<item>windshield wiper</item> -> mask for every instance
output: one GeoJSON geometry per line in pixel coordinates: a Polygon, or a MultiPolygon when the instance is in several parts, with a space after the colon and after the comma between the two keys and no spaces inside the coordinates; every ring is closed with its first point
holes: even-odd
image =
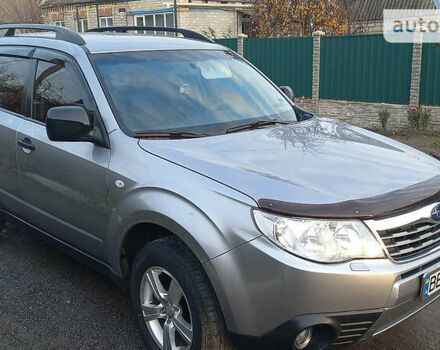
{"type": "Polygon", "coordinates": [[[292,123],[289,121],[283,121],[275,119],[273,120],[269,120],[257,121],[250,123],[230,128],[226,131],[226,133],[230,133],[242,131],[255,129],[261,127],[279,124],[283,124],[286,125],[292,123]]]}
{"type": "Polygon", "coordinates": [[[175,131],[167,132],[156,132],[152,131],[154,132],[140,132],[135,134],[134,136],[135,138],[144,139],[177,139],[194,138],[198,138],[210,136],[209,134],[205,134],[189,132],[179,132],[175,131]]]}

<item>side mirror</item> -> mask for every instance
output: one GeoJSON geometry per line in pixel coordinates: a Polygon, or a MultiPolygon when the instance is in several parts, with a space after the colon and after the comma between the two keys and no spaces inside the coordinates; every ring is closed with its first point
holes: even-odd
{"type": "Polygon", "coordinates": [[[84,108],[79,106],[64,106],[60,107],[54,107],[50,109],[47,114],[46,125],[46,129],[48,137],[52,141],[77,142],[94,142],[93,129],[94,131],[93,121],[92,121],[84,108]]]}
{"type": "Polygon", "coordinates": [[[280,88],[284,93],[290,100],[294,101],[295,97],[293,89],[289,86],[281,86],[280,88]]]}

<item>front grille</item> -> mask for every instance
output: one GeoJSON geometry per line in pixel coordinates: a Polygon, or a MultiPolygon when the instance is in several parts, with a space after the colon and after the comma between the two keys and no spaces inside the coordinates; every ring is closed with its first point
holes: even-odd
{"type": "Polygon", "coordinates": [[[386,247],[391,258],[398,262],[409,260],[418,257],[435,248],[440,246],[440,223],[437,223],[427,220],[420,222],[414,223],[399,227],[378,232],[386,247]]]}
{"type": "Polygon", "coordinates": [[[332,345],[346,345],[354,343],[360,340],[365,334],[373,325],[377,320],[381,314],[379,313],[375,313],[373,314],[366,314],[354,315],[340,316],[335,318],[340,322],[340,333],[338,337],[332,345]]]}

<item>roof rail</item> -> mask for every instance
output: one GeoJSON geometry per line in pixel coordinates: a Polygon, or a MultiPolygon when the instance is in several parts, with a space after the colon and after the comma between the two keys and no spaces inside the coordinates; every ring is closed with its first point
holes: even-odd
{"type": "Polygon", "coordinates": [[[0,34],[0,37],[13,37],[17,29],[29,29],[34,30],[55,32],[56,34],[55,39],[64,41],[72,43],[81,46],[86,44],[83,38],[77,33],[69,29],[64,27],[48,25],[36,24],[9,24],[5,25],[0,25],[0,31],[4,30],[4,33],[0,34]]]}
{"type": "Polygon", "coordinates": [[[98,33],[107,32],[112,32],[125,33],[128,31],[152,31],[169,32],[182,34],[186,38],[194,39],[212,43],[214,43],[214,41],[208,37],[204,35],[197,32],[185,29],[170,27],[159,27],[137,26],[122,26],[118,27],[104,27],[96,28],[88,30],[88,32],[100,32],[98,33]]]}

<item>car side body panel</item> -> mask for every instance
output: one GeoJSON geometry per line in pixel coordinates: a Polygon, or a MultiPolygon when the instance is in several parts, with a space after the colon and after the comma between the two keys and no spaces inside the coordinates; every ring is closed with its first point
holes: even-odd
{"type": "Polygon", "coordinates": [[[109,214],[107,174],[110,155],[110,151],[102,147],[98,147],[90,143],[53,142],[48,139],[44,125],[28,120],[23,120],[18,133],[18,139],[28,138],[32,140],[35,150],[30,152],[17,145],[17,161],[19,188],[18,192],[22,202],[20,214],[41,229],[97,258],[101,259],[105,258],[103,241],[106,235],[105,230],[109,214]]]}
{"type": "MultiPolygon", "coordinates": [[[[116,274],[120,275],[120,247],[126,233],[137,224],[145,223],[158,224],[175,234],[187,244],[202,263],[233,249],[261,235],[254,227],[251,217],[251,210],[256,204],[252,199],[232,189],[193,172],[145,152],[137,144],[138,140],[128,138],[120,131],[116,131],[109,136],[113,146],[109,174],[111,217],[108,228],[107,245],[110,256],[109,260],[116,274]],[[122,181],[124,188],[117,187],[116,181],[122,181]],[[233,218],[232,221],[225,221],[225,218],[233,218]],[[124,152],[128,148],[132,152],[124,152]]],[[[176,148],[180,141],[176,139],[176,148]]]]}

